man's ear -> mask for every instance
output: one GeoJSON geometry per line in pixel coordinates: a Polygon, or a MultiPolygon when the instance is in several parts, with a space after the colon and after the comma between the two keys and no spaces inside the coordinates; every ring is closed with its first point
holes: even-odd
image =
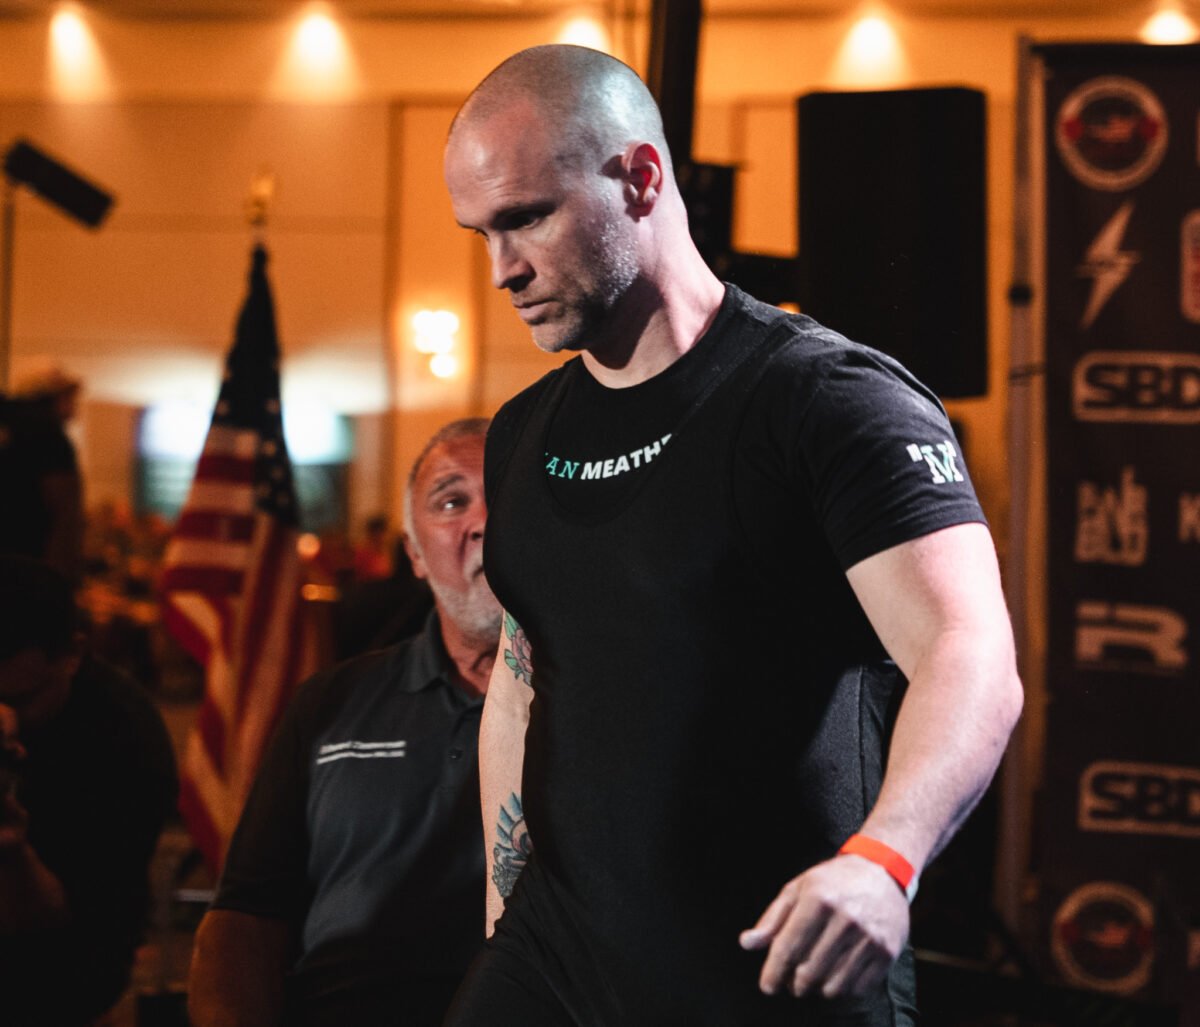
{"type": "Polygon", "coordinates": [[[665,172],[661,155],[655,146],[649,142],[631,143],[622,156],[621,162],[626,198],[630,206],[647,214],[654,206],[662,193],[665,172]]]}
{"type": "Polygon", "coordinates": [[[414,575],[418,578],[426,581],[428,576],[420,551],[415,542],[406,531],[403,536],[403,545],[411,563],[414,575]]]}

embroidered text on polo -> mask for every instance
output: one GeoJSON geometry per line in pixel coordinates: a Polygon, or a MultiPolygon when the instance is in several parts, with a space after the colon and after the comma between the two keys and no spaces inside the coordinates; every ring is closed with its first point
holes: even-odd
{"type": "Polygon", "coordinates": [[[318,765],[341,759],[350,758],[362,759],[404,757],[407,744],[405,740],[377,742],[350,741],[320,745],[318,752],[318,757],[316,761],[318,765]]]}

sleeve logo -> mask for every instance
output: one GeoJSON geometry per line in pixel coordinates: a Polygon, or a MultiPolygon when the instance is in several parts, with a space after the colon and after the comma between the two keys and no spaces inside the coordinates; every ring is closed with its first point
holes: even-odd
{"type": "Polygon", "coordinates": [[[964,477],[957,465],[958,454],[949,439],[933,445],[912,443],[906,447],[911,460],[917,463],[924,461],[930,470],[934,484],[943,484],[963,481],[964,477]]]}

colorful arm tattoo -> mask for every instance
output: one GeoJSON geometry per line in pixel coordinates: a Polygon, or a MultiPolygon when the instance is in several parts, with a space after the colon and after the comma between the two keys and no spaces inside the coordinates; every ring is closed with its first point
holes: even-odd
{"type": "Polygon", "coordinates": [[[531,685],[532,667],[531,653],[528,638],[512,616],[505,611],[503,619],[504,631],[511,644],[504,652],[505,662],[517,680],[531,685]]]}
{"type": "Polygon", "coordinates": [[[511,793],[508,803],[501,805],[497,827],[497,842],[493,850],[493,862],[492,880],[501,896],[506,899],[511,895],[517,879],[524,868],[532,851],[532,845],[527,831],[520,797],[515,793],[511,793]]]}

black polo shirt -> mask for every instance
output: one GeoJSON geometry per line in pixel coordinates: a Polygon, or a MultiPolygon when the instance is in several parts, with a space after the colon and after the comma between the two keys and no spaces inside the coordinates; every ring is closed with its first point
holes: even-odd
{"type": "Polygon", "coordinates": [[[291,921],[299,932],[300,952],[288,981],[289,1023],[395,1023],[402,1012],[410,1023],[440,1023],[440,1012],[482,938],[484,857],[478,802],[477,738],[483,700],[454,686],[436,615],[431,614],[423,632],[409,641],[352,659],[307,681],[291,704],[273,738],[233,839],[213,907],[291,921]]]}

